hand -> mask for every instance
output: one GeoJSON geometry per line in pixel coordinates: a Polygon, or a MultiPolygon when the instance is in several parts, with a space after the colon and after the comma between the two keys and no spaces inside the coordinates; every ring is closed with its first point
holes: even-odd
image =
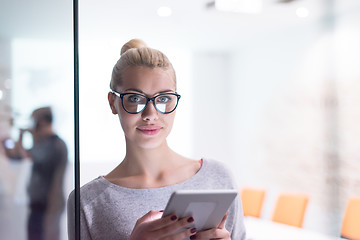
{"type": "Polygon", "coordinates": [[[176,232],[180,229],[189,225],[193,223],[194,219],[192,217],[188,217],[180,219],[177,218],[177,216],[173,215],[166,216],[165,218],[161,218],[162,212],[151,210],[149,212],[139,219],[138,219],[129,239],[130,240],[182,240],[191,236],[196,233],[196,229],[194,228],[187,229],[180,232],[176,232]]]}
{"type": "Polygon", "coordinates": [[[20,128],[19,131],[20,129],[20,134],[25,134],[23,133],[28,132],[32,134],[34,133],[34,129],[30,128],[20,128]]]}
{"type": "Polygon", "coordinates": [[[218,239],[227,240],[231,240],[230,235],[230,233],[226,230],[225,225],[226,220],[228,216],[228,213],[226,213],[222,220],[217,228],[215,228],[211,229],[196,233],[196,235],[191,236],[190,239],[209,239],[213,240],[218,239]]]}

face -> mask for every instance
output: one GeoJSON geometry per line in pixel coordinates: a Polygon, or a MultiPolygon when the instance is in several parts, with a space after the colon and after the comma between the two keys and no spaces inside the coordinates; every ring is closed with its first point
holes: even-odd
{"type": "MultiPolygon", "coordinates": [[[[111,109],[113,114],[117,114],[124,132],[127,144],[147,149],[159,147],[163,144],[166,144],[166,138],[171,131],[175,115],[175,111],[169,114],[162,114],[156,110],[152,102],[149,102],[146,108],[141,112],[137,114],[130,114],[125,111],[122,106],[121,99],[112,93],[109,93],[108,98],[111,109]]],[[[149,97],[153,97],[161,93],[174,93],[176,88],[175,81],[172,76],[171,72],[158,68],[153,69],[146,67],[130,67],[123,73],[122,84],[115,89],[118,93],[139,93],[149,97]]]]}

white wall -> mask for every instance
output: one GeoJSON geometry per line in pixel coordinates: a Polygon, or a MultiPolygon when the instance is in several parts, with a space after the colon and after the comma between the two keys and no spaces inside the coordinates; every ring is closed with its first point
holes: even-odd
{"type": "Polygon", "coordinates": [[[316,25],[259,35],[250,42],[243,42],[236,50],[229,52],[197,52],[193,55],[194,77],[193,91],[198,99],[194,103],[192,121],[194,125],[194,156],[209,156],[223,161],[231,166],[241,187],[249,186],[267,189],[263,218],[271,219],[277,195],[282,192],[301,192],[309,195],[310,199],[303,227],[335,236],[339,235],[345,206],[350,196],[360,195],[359,160],[358,122],[360,114],[359,109],[360,95],[359,68],[354,66],[359,62],[359,49],[358,45],[360,33],[355,23],[360,21],[357,15],[351,14],[341,18],[332,35],[325,31],[320,23],[316,25]]]}

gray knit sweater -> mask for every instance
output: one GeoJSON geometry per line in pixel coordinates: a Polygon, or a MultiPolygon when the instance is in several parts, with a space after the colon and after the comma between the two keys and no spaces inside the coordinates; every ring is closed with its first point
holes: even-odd
{"type": "MultiPolygon", "coordinates": [[[[80,232],[82,240],[92,239],[93,240],[127,240],[137,220],[151,210],[163,210],[165,207],[170,196],[174,191],[184,189],[192,190],[219,189],[238,189],[229,170],[222,163],[212,160],[203,159],[203,164],[199,171],[191,178],[181,183],[160,188],[142,189],[132,189],[119,186],[111,183],[101,176],[86,184],[81,188],[80,195],[80,211],[81,222],[80,232]]],[[[226,228],[231,234],[233,240],[245,240],[245,230],[241,202],[238,195],[229,210],[229,215],[226,224],[226,228]]],[[[69,195],[68,204],[68,228],[69,240],[75,239],[74,218],[74,191],[69,195]]]]}

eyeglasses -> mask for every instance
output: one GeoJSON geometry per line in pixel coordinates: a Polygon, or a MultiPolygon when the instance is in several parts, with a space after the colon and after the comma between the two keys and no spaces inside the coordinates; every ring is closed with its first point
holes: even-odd
{"type": "Polygon", "coordinates": [[[160,94],[154,97],[150,98],[144,95],[136,93],[119,93],[115,91],[111,92],[120,98],[121,98],[122,102],[122,106],[125,111],[131,114],[136,114],[142,112],[146,107],[149,101],[152,101],[153,105],[154,105],[156,110],[164,114],[168,114],[172,112],[176,109],[179,100],[181,96],[175,93],[168,93],[160,94]]]}

